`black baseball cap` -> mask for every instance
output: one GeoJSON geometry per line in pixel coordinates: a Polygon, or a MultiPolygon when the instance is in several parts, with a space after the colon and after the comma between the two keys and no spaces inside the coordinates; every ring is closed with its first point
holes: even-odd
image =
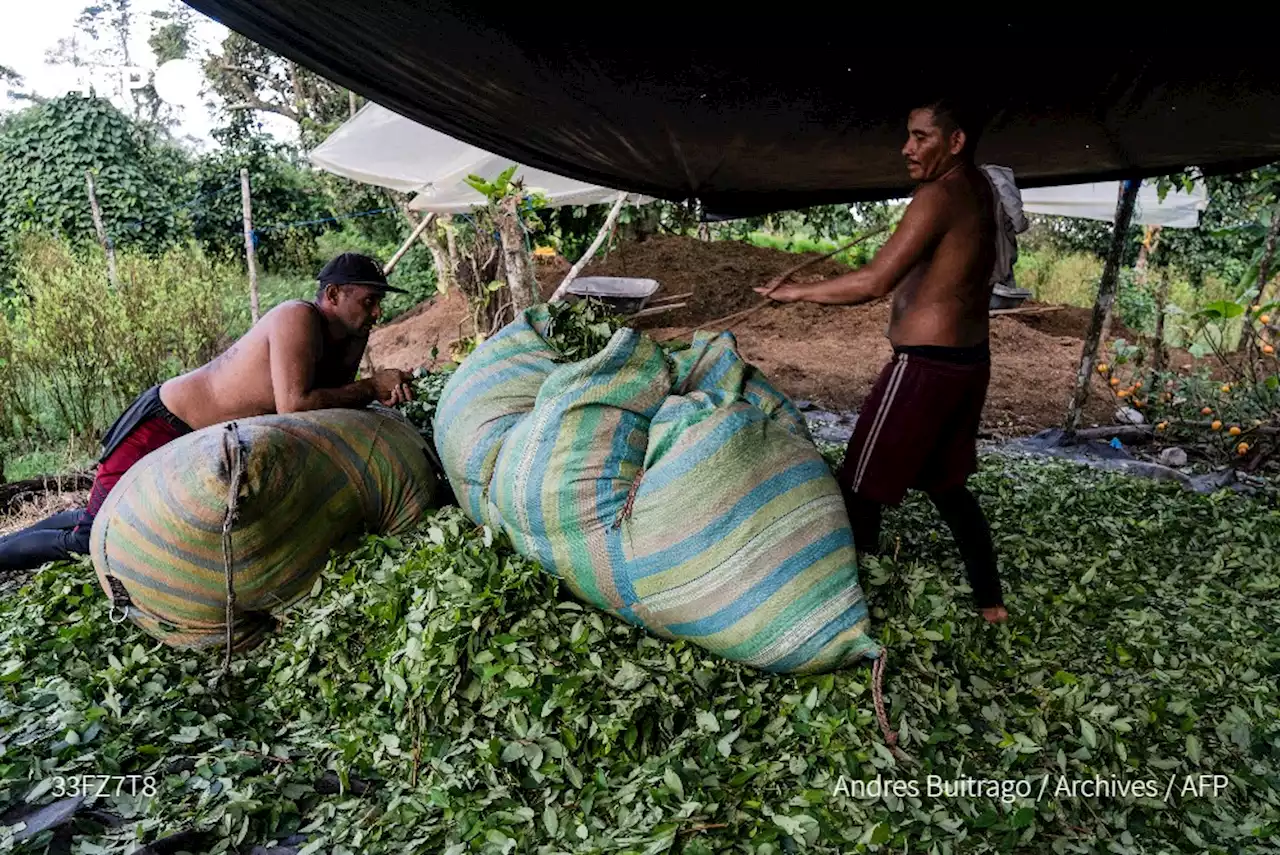
{"type": "Polygon", "coordinates": [[[359,253],[347,252],[337,256],[327,263],[317,276],[320,286],[335,285],[363,285],[377,288],[383,291],[402,293],[409,293],[403,289],[390,286],[380,264],[370,257],[359,253]]]}

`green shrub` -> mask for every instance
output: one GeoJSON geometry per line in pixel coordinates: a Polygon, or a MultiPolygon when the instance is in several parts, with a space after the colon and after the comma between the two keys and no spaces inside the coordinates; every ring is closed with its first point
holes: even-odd
{"type": "Polygon", "coordinates": [[[117,256],[120,288],[110,287],[100,251],[77,257],[64,242],[30,235],[22,240],[16,257],[20,296],[11,300],[10,344],[16,368],[8,374],[13,394],[5,396],[18,418],[5,418],[11,428],[53,436],[96,436],[134,396],[160,381],[197,366],[213,357],[226,341],[228,294],[242,284],[236,268],[213,263],[195,248],[174,249],[154,258],[129,252],[117,256]]]}
{"type": "Polygon", "coordinates": [[[1034,300],[1046,303],[1089,307],[1093,305],[1102,271],[1102,262],[1092,255],[1081,252],[1068,253],[1051,247],[1038,249],[1020,249],[1018,261],[1014,268],[1017,284],[1032,291],[1034,300]]]}

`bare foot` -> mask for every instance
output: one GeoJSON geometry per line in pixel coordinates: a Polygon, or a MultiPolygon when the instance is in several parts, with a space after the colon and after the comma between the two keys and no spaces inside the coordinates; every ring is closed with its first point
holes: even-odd
{"type": "Polygon", "coordinates": [[[989,623],[1001,623],[1007,621],[1009,617],[1008,613],[1005,607],[1001,606],[986,608],[981,610],[982,617],[989,623]]]}

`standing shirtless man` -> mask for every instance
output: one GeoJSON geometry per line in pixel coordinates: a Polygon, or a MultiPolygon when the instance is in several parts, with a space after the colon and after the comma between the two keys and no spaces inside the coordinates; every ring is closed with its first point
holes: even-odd
{"type": "Polygon", "coordinates": [[[908,121],[908,139],[902,151],[910,177],[920,183],[897,229],[875,258],[864,267],[821,283],[783,285],[770,292],[771,283],[755,290],[780,302],[804,301],[838,305],[858,304],[894,293],[888,336],[895,352],[861,409],[839,476],[859,553],[878,553],[882,506],[899,504],[909,487],[926,491],[950,529],[962,555],[978,609],[989,622],[1007,621],[989,528],[979,503],[965,484],[976,468],[976,436],[989,382],[988,308],[997,259],[998,197],[973,158],[979,127],[953,106],[938,101],[911,111],[908,121]]]}
{"type": "Polygon", "coordinates": [[[381,301],[387,291],[402,291],[388,285],[380,264],[366,256],[346,252],[330,261],[320,273],[315,301],[291,300],[269,311],[244,336],[211,362],[144,392],[117,420],[104,436],[103,449],[87,508],[60,513],[19,532],[0,538],[0,570],[27,569],[87,552],[94,516],[123,474],[149,453],[186,434],[218,423],[261,415],[333,408],[362,408],[376,400],[389,406],[411,399],[408,373],[393,369],[382,369],[363,381],[354,380],[372,328],[381,314],[381,301]]]}

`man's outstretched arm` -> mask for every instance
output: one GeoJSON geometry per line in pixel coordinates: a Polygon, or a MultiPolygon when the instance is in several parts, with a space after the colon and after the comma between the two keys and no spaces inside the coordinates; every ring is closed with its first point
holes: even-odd
{"type": "Polygon", "coordinates": [[[299,306],[281,314],[269,335],[270,370],[277,414],[332,408],[360,408],[366,406],[378,397],[378,389],[371,378],[334,388],[313,388],[316,364],[322,345],[320,334],[309,309],[299,306]]]}
{"type": "Polygon", "coordinates": [[[927,183],[921,187],[905,212],[902,220],[887,242],[869,263],[858,269],[822,282],[807,284],[785,284],[768,294],[768,284],[754,290],[781,302],[805,301],[824,304],[843,305],[857,304],[885,296],[923,259],[942,234],[945,213],[942,190],[927,183]]]}

